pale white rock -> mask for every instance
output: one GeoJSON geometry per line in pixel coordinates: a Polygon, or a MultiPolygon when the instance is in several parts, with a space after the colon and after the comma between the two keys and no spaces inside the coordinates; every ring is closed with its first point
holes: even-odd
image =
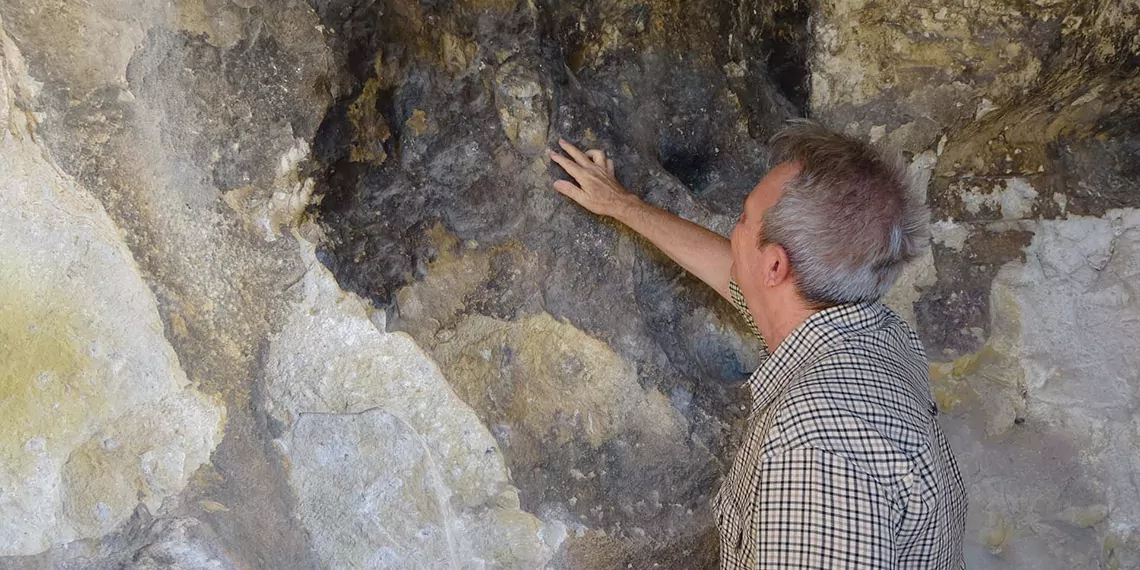
{"type": "Polygon", "coordinates": [[[982,98],[978,104],[975,114],[975,120],[979,120],[1000,107],[987,98],[982,98]]]}
{"type": "Polygon", "coordinates": [[[449,504],[451,493],[421,436],[403,420],[379,408],[357,414],[302,414],[292,432],[290,480],[298,496],[300,515],[325,566],[335,568],[452,568],[469,567],[459,559],[470,552],[460,553],[454,515],[449,504]]]}
{"type": "Polygon", "coordinates": [[[315,184],[313,179],[300,176],[298,169],[300,162],[309,156],[309,144],[301,139],[295,139],[293,145],[280,157],[272,186],[267,190],[246,186],[224,193],[222,197],[226,204],[255,226],[266,241],[275,241],[285,228],[295,227],[300,220],[306,208],[312,203],[315,184]]]}
{"type": "Polygon", "coordinates": [[[1133,211],[1109,213],[1115,218],[1076,217],[1066,220],[1041,222],[1027,251],[1025,266],[1004,268],[994,286],[1007,288],[1017,301],[1021,331],[1021,360],[1031,397],[1065,408],[1072,406],[1096,408],[1130,406],[1136,398],[1137,371],[1140,367],[1140,307],[1133,293],[1134,277],[1140,273],[1140,218],[1133,211]],[[1092,390],[1086,382],[1094,382],[1096,389],[1092,390]]]}
{"type": "Polygon", "coordinates": [[[131,558],[128,570],[168,570],[172,568],[199,570],[236,570],[240,567],[218,549],[211,545],[208,538],[203,536],[203,525],[195,519],[175,518],[157,521],[148,531],[148,543],[136,552],[131,558]]]}
{"type": "Polygon", "coordinates": [[[984,206],[1000,212],[1002,220],[1008,221],[1029,219],[1033,212],[1033,205],[1039,194],[1026,179],[1018,177],[1006,179],[1003,186],[995,186],[988,192],[983,191],[982,187],[973,185],[968,188],[959,188],[959,195],[966,210],[972,214],[978,214],[984,206]]]}
{"type": "Polygon", "coordinates": [[[1023,261],[1007,263],[994,280],[991,295],[992,335],[988,342],[988,362],[970,382],[986,401],[1008,399],[1018,410],[994,407],[986,421],[1007,423],[999,437],[984,437],[978,428],[951,418],[944,422],[966,476],[971,500],[967,539],[988,541],[997,558],[968,545],[973,567],[992,567],[1008,557],[1018,567],[1053,568],[1092,567],[1102,555],[1099,545],[1140,531],[1139,488],[1134,476],[1140,451],[1134,412],[1140,400],[1140,303],[1135,294],[1136,277],[1140,274],[1140,214],[1135,210],[1112,210],[1103,218],[1084,217],[1037,222],[1023,261]],[[1018,413],[1028,419],[1016,429],[1011,422],[1018,413]]]}
{"type": "Polygon", "coordinates": [[[886,133],[886,129],[885,125],[875,125],[870,128],[869,134],[869,140],[871,143],[875,143],[884,137],[886,133]]]}
{"type": "Polygon", "coordinates": [[[310,267],[302,279],[303,297],[292,309],[283,330],[272,340],[266,361],[270,414],[286,427],[278,440],[289,466],[289,481],[299,498],[298,515],[311,534],[317,554],[328,567],[387,568],[541,568],[559,545],[549,543],[550,536],[559,536],[531,514],[521,511],[497,443],[472,409],[456,396],[434,362],[406,334],[381,332],[372,321],[369,306],[357,296],[342,291],[326,268],[316,260],[312,245],[301,240],[302,256],[310,267]]]}
{"type": "Polygon", "coordinates": [[[931,234],[933,242],[950,248],[959,251],[964,247],[965,242],[969,235],[969,231],[965,226],[956,223],[951,219],[937,221],[931,225],[931,234]]]}
{"type": "Polygon", "coordinates": [[[1018,177],[1007,179],[1004,190],[999,191],[999,201],[1003,220],[1015,220],[1029,218],[1032,213],[1033,202],[1039,195],[1026,179],[1018,177]]]}
{"type": "Polygon", "coordinates": [[[1064,194],[1056,192],[1052,196],[1054,201],[1062,211],[1062,213],[1066,212],[1067,210],[1068,197],[1064,194]]]}
{"type": "Polygon", "coordinates": [[[35,143],[26,114],[18,105],[32,86],[11,40],[0,31],[3,53],[0,94],[0,262],[0,420],[0,556],[36,554],[56,544],[105,534],[129,517],[140,501],[156,512],[165,498],[178,493],[220,440],[224,408],[192,388],[164,334],[155,299],[114,225],[98,201],[49,161],[47,151],[35,143]]]}
{"type": "MultiPolygon", "coordinates": [[[[971,186],[970,188],[959,192],[960,198],[966,211],[972,214],[979,214],[983,205],[992,205],[994,202],[989,194],[982,192],[980,186],[971,186]]],[[[955,187],[952,184],[951,188],[955,187]]]]}
{"type": "Polygon", "coordinates": [[[931,151],[925,151],[915,156],[907,168],[907,174],[912,191],[922,200],[926,201],[930,182],[933,176],[933,170],[937,163],[937,155],[931,151]]]}
{"type": "Polygon", "coordinates": [[[917,326],[914,310],[914,305],[921,296],[921,289],[932,285],[938,280],[932,250],[928,247],[920,257],[909,264],[905,267],[892,287],[883,298],[883,302],[898,314],[913,327],[917,326]]]}

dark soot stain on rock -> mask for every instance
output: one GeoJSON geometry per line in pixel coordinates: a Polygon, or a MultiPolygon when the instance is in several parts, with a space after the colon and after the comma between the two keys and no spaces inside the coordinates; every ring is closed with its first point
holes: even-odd
{"type": "Polygon", "coordinates": [[[724,323],[735,319],[715,294],[616,224],[603,221],[555,194],[533,137],[547,132],[546,146],[561,137],[609,151],[630,190],[709,221],[733,217],[764,169],[767,136],[803,104],[803,45],[787,41],[806,41],[806,21],[794,21],[795,9],[734,12],[723,2],[589,4],[590,9],[540,2],[536,8],[476,9],[464,2],[397,2],[401,8],[380,12],[372,2],[316,2],[317,12],[333,33],[329,42],[345,63],[339,101],[330,109],[315,138],[314,153],[320,163],[318,213],[330,237],[318,254],[344,288],[358,293],[398,315],[397,292],[422,280],[445,244],[432,243],[439,225],[458,238],[463,252],[510,246],[491,258],[489,275],[462,299],[463,311],[510,321],[543,310],[604,341],[636,368],[641,386],[684,397],[678,411],[689,421],[696,459],[674,458],[656,468],[628,458],[632,435],[620,434],[602,449],[549,442],[542,465],[505,453],[526,507],[538,510],[565,503],[574,487],[578,513],[609,504],[599,525],[624,537],[622,529],[641,528],[662,537],[693,532],[684,510],[665,517],[635,509],[645,485],[660,483],[661,501],[700,509],[728,451],[727,427],[739,417],[737,386],[750,367],[729,345],[739,333],[702,325],[714,314],[724,323]],[[686,13],[693,25],[676,26],[685,37],[666,41],[649,26],[655,9],[681,23],[686,13]],[[721,68],[731,60],[744,59],[753,71],[776,65],[774,79],[759,71],[749,81],[730,81],[721,68]],[[780,38],[729,45],[730,31],[754,29],[781,33],[780,38]],[[597,470],[611,474],[586,482],[568,480],[568,470],[598,461],[597,470]],[[605,19],[629,32],[614,46],[602,32],[605,19]],[[780,102],[761,109],[749,105],[756,100],[780,102]],[[737,21],[746,12],[765,21],[737,21]]]}

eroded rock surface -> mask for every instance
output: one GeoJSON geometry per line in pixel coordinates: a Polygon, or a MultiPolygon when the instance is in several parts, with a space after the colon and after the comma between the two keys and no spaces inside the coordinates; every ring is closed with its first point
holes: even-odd
{"type": "Polygon", "coordinates": [[[330,567],[389,568],[505,568],[542,567],[552,556],[566,533],[564,525],[548,526],[519,508],[518,490],[511,484],[498,445],[474,413],[453,392],[437,366],[405,334],[382,332],[383,313],[372,313],[358,296],[341,291],[330,273],[316,261],[310,244],[302,243],[309,268],[301,282],[305,292],[281,331],[270,343],[266,363],[271,431],[289,467],[289,481],[298,499],[297,513],[306,528],[323,563],[330,567]]]}
{"type": "Polygon", "coordinates": [[[156,510],[164,499],[179,492],[221,439],[225,407],[193,388],[164,334],[154,297],[109,216],[89,192],[55,167],[33,141],[34,125],[18,106],[39,88],[29,77],[17,47],[0,31],[0,125],[5,125],[0,142],[0,169],[5,175],[0,199],[0,428],[0,556],[36,554],[54,545],[101,536],[129,518],[139,501],[156,510]]]}
{"type": "Polygon", "coordinates": [[[1106,2],[1032,2],[1016,6],[1003,2],[941,0],[918,7],[905,2],[866,3],[860,0],[831,0],[822,4],[813,32],[816,48],[812,55],[812,114],[838,129],[888,143],[910,153],[933,152],[937,158],[929,195],[934,220],[963,225],[966,242],[934,243],[934,254],[939,271],[936,282],[926,287],[915,311],[927,350],[937,358],[954,358],[980,349],[990,329],[989,285],[1003,264],[1020,260],[1032,234],[1012,225],[990,224],[1000,220],[1050,219],[1074,215],[1104,215],[1108,209],[1140,206],[1140,194],[1135,193],[1137,96],[1140,90],[1138,29],[1140,25],[1140,6],[1133,0],[1106,2]]]}
{"type": "Polygon", "coordinates": [[[1133,289],[1138,266],[1136,210],[1110,210],[1105,219],[1082,217],[1033,224],[1034,240],[1026,251],[1026,262],[1005,265],[992,284],[993,332],[981,351],[932,368],[937,400],[954,417],[945,424],[964,464],[978,466],[966,475],[973,495],[969,521],[972,562],[981,567],[1093,568],[1104,563],[1122,568],[1136,565],[1136,490],[1132,475],[1137,454],[1134,420],[1136,385],[1137,324],[1140,313],[1133,289]]]}
{"type": "Polygon", "coordinates": [[[608,150],[623,181],[643,198],[724,233],[731,229],[742,199],[766,168],[766,139],[786,118],[810,114],[835,128],[902,148],[934,211],[934,245],[892,291],[888,301],[917,326],[931,356],[933,387],[972,494],[966,550],[971,568],[1126,568],[1140,565],[1140,501],[1135,487],[1138,308],[1136,297],[1140,5],[1134,0],[1058,2],[816,2],[409,0],[220,1],[0,0],[0,133],[1,381],[0,484],[0,568],[680,568],[715,568],[716,544],[706,506],[731,455],[745,401],[737,388],[756,361],[733,310],[636,237],[579,209],[549,189],[558,172],[541,153],[559,137],[608,150]]]}
{"type": "MultiPolygon", "coordinates": [[[[330,237],[322,257],[345,287],[371,299],[390,313],[388,327],[408,331],[439,363],[449,382],[494,433],[519,490],[523,508],[551,520],[650,549],[676,541],[692,541],[709,527],[708,503],[741,412],[738,386],[755,363],[728,306],[627,232],[597,219],[550,191],[552,170],[541,151],[561,137],[607,148],[618,162],[623,180],[645,198],[723,232],[730,229],[740,203],[764,169],[764,135],[797,111],[804,73],[779,84],[765,72],[772,43],[804,37],[806,14],[781,14],[752,5],[601,2],[575,7],[553,2],[484,10],[476,3],[456,3],[447,10],[412,2],[395,2],[383,10],[343,1],[317,5],[351,63],[343,99],[324,120],[313,152],[325,164],[320,211],[330,237]],[[360,152],[362,134],[375,130],[357,109],[379,107],[385,120],[383,151],[360,152]]],[[[795,64],[796,45],[785,64],[795,64]]]]}

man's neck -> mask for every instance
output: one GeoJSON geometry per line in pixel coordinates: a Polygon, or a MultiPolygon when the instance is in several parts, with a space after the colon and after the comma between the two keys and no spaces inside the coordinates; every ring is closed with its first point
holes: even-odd
{"type": "Polygon", "coordinates": [[[750,307],[760,307],[762,314],[754,316],[760,332],[768,346],[769,352],[774,352],[785,339],[797,328],[819,310],[808,308],[799,295],[773,294],[771,299],[766,302],[754,302],[746,297],[746,301],[750,307]]]}

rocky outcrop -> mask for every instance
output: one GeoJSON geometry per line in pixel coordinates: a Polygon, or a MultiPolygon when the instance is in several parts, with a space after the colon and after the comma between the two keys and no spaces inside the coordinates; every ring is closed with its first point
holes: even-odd
{"type": "Polygon", "coordinates": [[[1078,217],[1032,224],[1033,237],[1024,262],[1006,264],[991,285],[992,330],[981,350],[932,367],[936,397],[952,418],[945,423],[964,464],[978,466],[966,476],[973,494],[969,526],[973,564],[983,567],[1095,567],[1103,561],[1123,568],[1135,565],[1136,489],[1132,479],[1137,453],[1132,414],[1136,390],[1137,318],[1140,314],[1132,292],[1131,278],[1137,271],[1138,210],[1110,210],[1104,218],[1078,217]]]}
{"type": "Polygon", "coordinates": [[[814,33],[812,112],[838,129],[884,141],[916,155],[929,151],[935,160],[929,198],[935,219],[944,222],[941,228],[954,232],[960,223],[970,235],[964,247],[949,249],[935,238],[935,263],[945,269],[917,305],[917,317],[929,351],[949,359],[981,348],[989,329],[989,285],[1002,264],[1019,259],[1032,234],[1014,226],[989,226],[984,240],[969,230],[997,221],[1062,218],[1069,215],[1104,215],[1108,209],[1140,206],[1138,195],[1127,190],[1135,176],[1135,126],[1140,78],[1136,72],[1140,49],[1136,39],[1138,5],[1134,2],[1033,2],[1017,7],[1004,2],[939,2],[919,8],[906,4],[836,0],[823,3],[814,33]]]}
{"type": "Polygon", "coordinates": [[[766,169],[766,138],[789,117],[811,115],[838,129],[903,149],[934,211],[934,247],[906,273],[887,301],[916,325],[930,353],[933,388],[972,495],[966,550],[971,568],[1133,567],[1140,563],[1140,503],[1134,483],[1137,330],[1138,93],[1140,6],[1133,0],[1106,2],[822,2],[407,0],[220,1],[0,0],[0,362],[0,568],[712,568],[717,555],[707,503],[733,453],[746,401],[739,389],[756,356],[732,309],[637,237],[572,205],[549,188],[558,175],[541,152],[560,137],[609,151],[622,181],[645,199],[721,232],[730,231],[744,196],[766,169]]]}
{"type": "Polygon", "coordinates": [[[552,192],[550,164],[540,151],[561,137],[605,147],[616,157],[623,180],[646,198],[723,232],[731,228],[736,209],[764,168],[765,148],[761,138],[795,112],[802,74],[781,85],[768,77],[762,35],[782,28],[785,42],[805,34],[804,19],[714,3],[685,7],[667,3],[599,3],[584,12],[555,2],[495,10],[459,2],[444,10],[420,3],[398,2],[384,8],[336,2],[317,5],[324,22],[339,33],[333,47],[359,65],[349,65],[342,102],[335,103],[318,132],[314,153],[326,168],[316,188],[328,238],[320,253],[341,284],[386,310],[388,328],[407,331],[438,363],[452,387],[490,428],[519,489],[522,508],[575,530],[571,540],[608,539],[644,556],[667,544],[695,544],[711,526],[708,504],[731,444],[732,426],[743,414],[738,386],[757,360],[729,306],[623,229],[604,224],[552,192]],[[382,142],[384,160],[355,160],[364,126],[357,111],[363,105],[379,107],[391,132],[382,142]]]}

